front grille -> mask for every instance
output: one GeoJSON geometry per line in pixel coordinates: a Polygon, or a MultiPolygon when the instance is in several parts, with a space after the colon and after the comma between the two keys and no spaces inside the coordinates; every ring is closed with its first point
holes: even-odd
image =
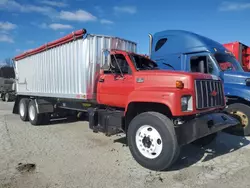
{"type": "Polygon", "coordinates": [[[221,81],[213,80],[195,80],[196,98],[196,108],[198,109],[202,109],[220,106],[223,106],[225,102],[224,99],[224,94],[223,90],[222,83],[221,81]]]}

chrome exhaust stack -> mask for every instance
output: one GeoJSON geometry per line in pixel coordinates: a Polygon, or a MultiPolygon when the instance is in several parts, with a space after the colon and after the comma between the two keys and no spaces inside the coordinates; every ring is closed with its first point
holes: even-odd
{"type": "Polygon", "coordinates": [[[148,34],[149,38],[149,57],[151,57],[152,44],[153,40],[153,36],[150,34],[148,34]]]}

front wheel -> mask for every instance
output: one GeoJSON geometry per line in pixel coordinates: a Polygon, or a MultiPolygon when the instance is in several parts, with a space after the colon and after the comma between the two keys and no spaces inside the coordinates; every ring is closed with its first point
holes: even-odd
{"type": "Polygon", "coordinates": [[[157,112],[146,112],[138,115],[132,120],[128,128],[127,136],[129,148],[134,159],[142,166],[149,169],[158,171],[165,170],[171,166],[178,156],[179,152],[179,148],[175,134],[174,126],[171,120],[164,115],[157,112]]]}
{"type": "Polygon", "coordinates": [[[234,103],[227,106],[229,107],[225,110],[228,112],[233,116],[240,121],[240,124],[236,126],[232,127],[229,128],[224,131],[226,131],[232,134],[236,135],[245,136],[249,136],[250,134],[250,107],[247,105],[240,103],[234,103]]]}

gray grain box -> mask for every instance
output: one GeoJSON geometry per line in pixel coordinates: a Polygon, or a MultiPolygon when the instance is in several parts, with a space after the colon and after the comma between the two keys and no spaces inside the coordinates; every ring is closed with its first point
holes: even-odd
{"type": "Polygon", "coordinates": [[[136,43],[126,40],[114,37],[88,34],[84,37],[70,42],[24,58],[25,59],[15,60],[16,74],[17,83],[16,88],[18,95],[53,97],[61,98],[84,99],[95,99],[96,93],[96,84],[100,69],[104,63],[104,55],[103,50],[108,49],[108,50],[115,49],[123,50],[131,52],[136,52],[136,43]]]}

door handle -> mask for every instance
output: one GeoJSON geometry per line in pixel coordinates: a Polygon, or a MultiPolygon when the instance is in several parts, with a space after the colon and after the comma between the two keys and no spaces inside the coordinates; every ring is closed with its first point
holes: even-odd
{"type": "Polygon", "coordinates": [[[99,81],[100,82],[104,82],[104,78],[100,78],[99,81]]]}

